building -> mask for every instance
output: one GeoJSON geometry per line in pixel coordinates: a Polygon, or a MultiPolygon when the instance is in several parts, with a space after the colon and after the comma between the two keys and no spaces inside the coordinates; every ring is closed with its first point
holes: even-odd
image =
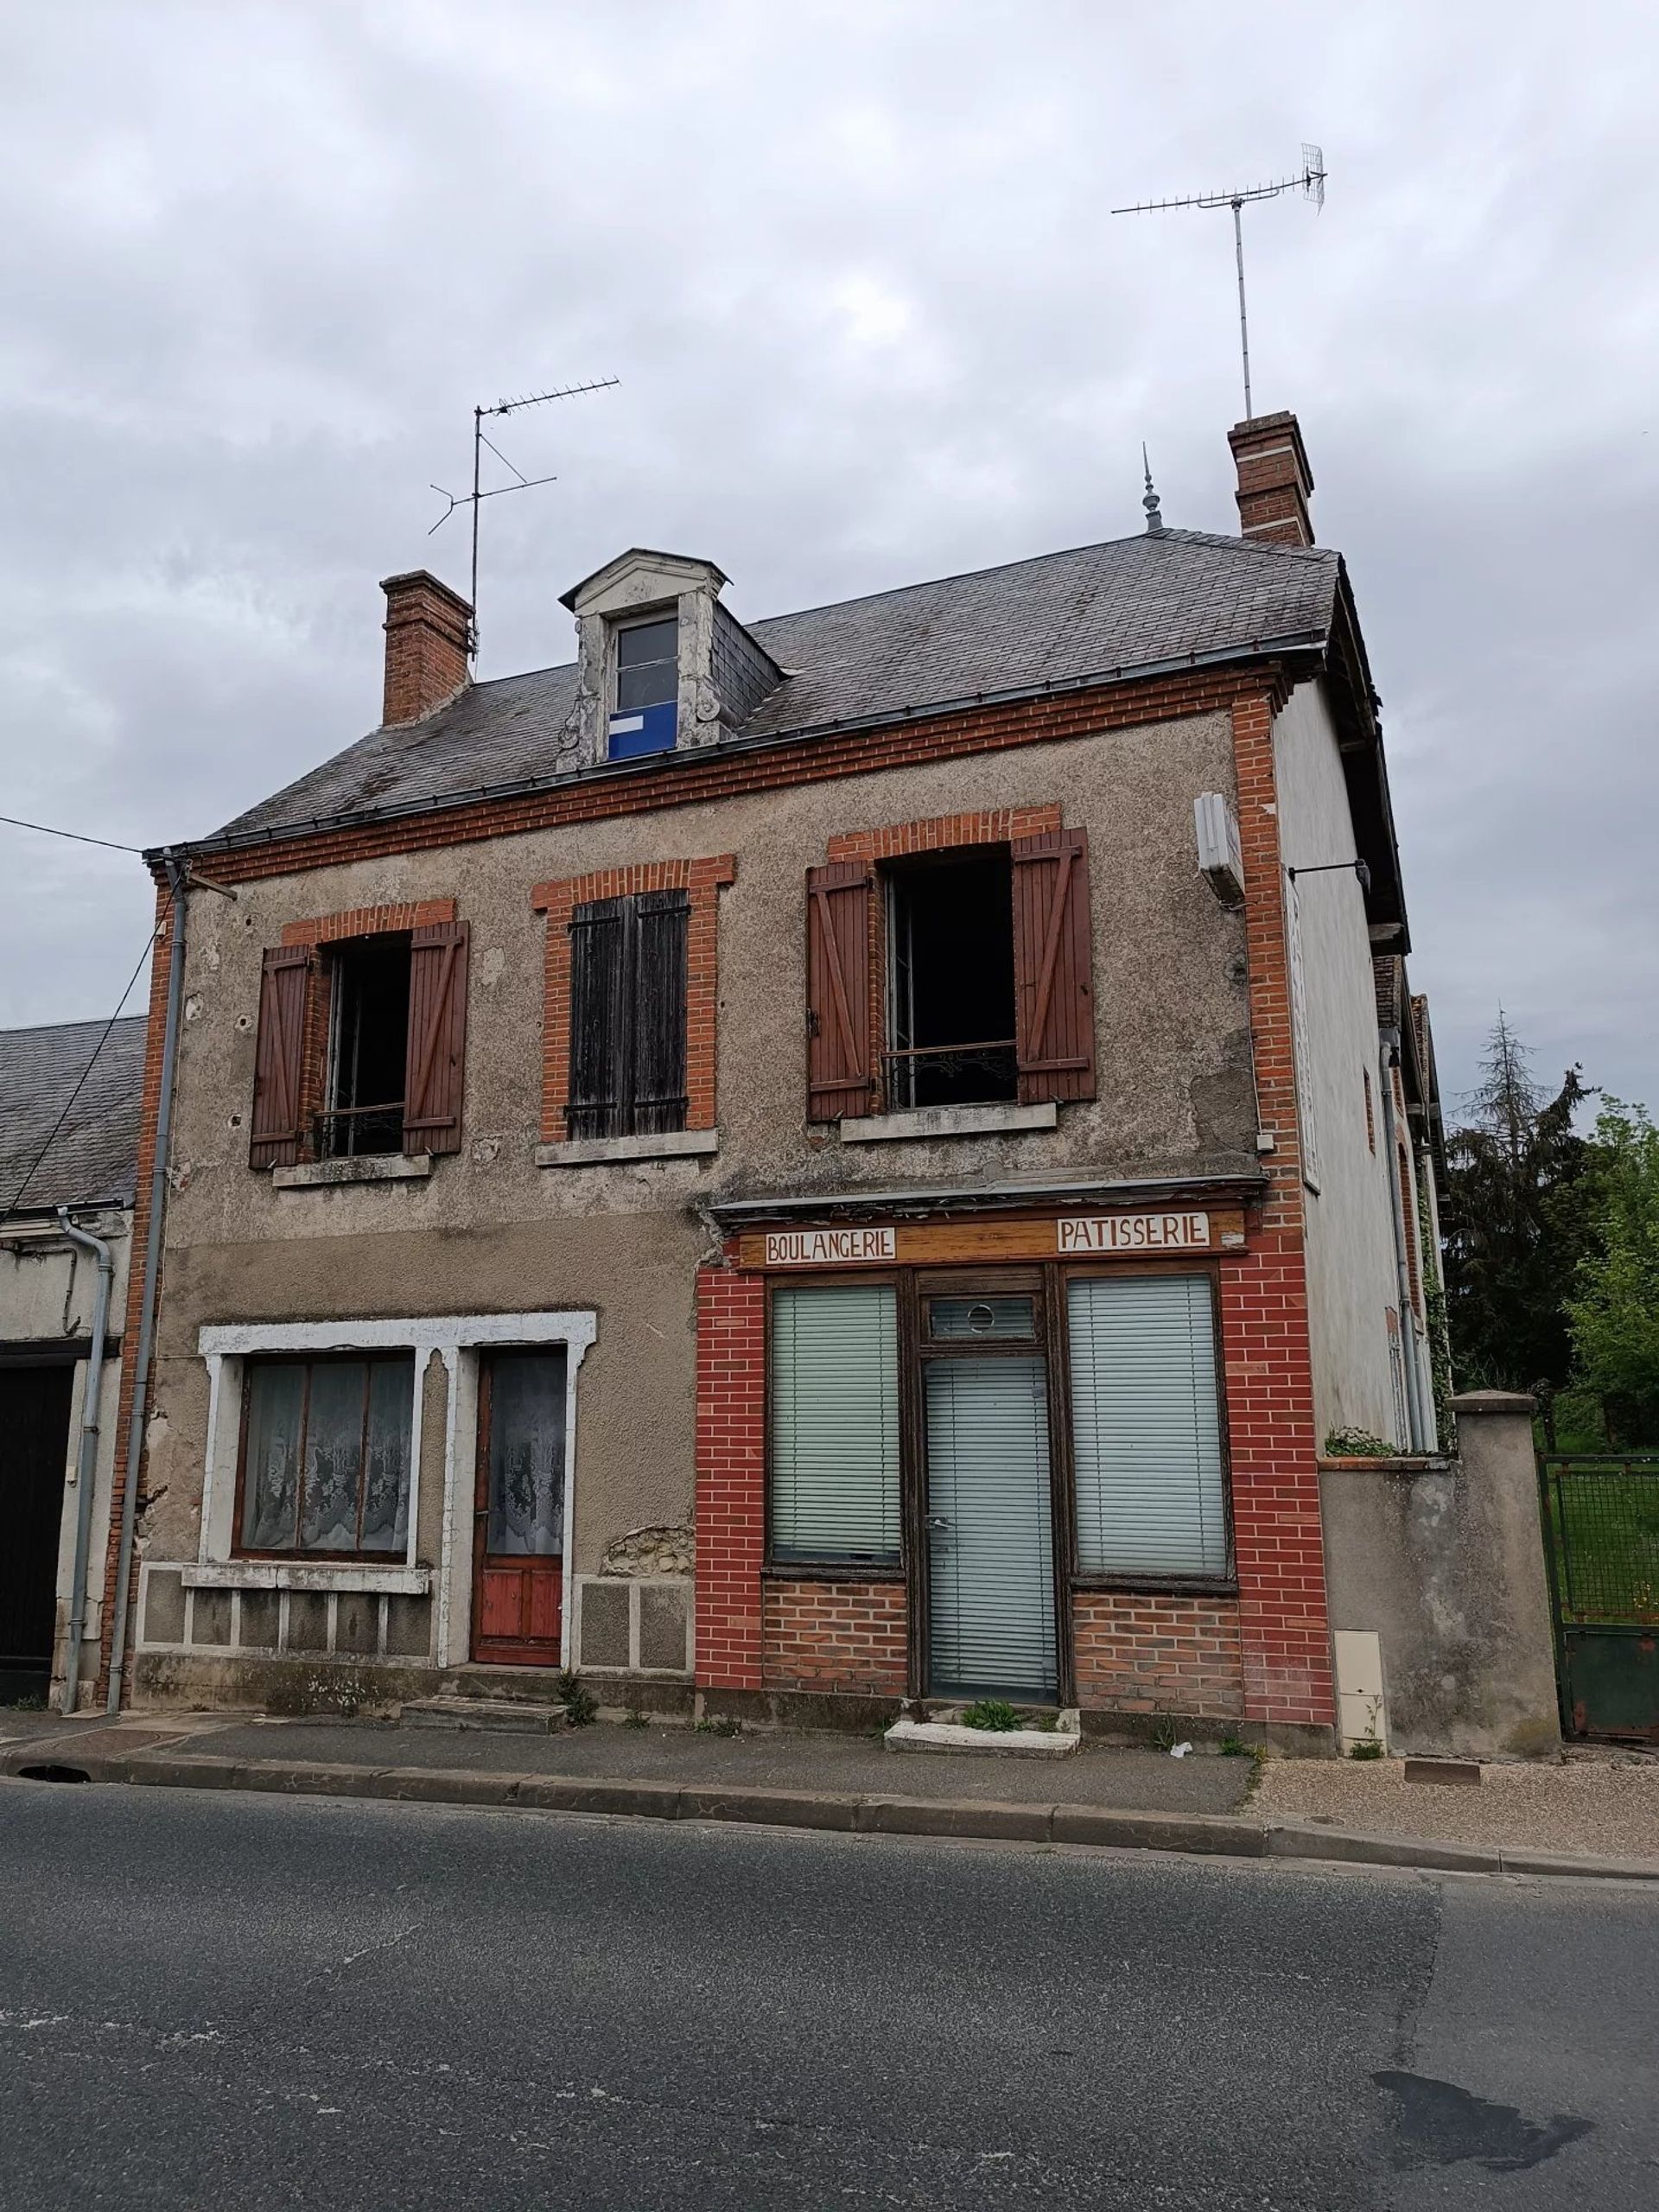
{"type": "Polygon", "coordinates": [[[153,857],[179,894],[152,1000],[151,1092],[171,1116],[149,1442],[134,1522],[137,1635],[113,1656],[137,1699],[358,1710],[457,1686],[531,1688],[566,1661],[613,1702],[864,1724],[903,1697],[990,1691],[1077,1707],[1100,1728],[1172,1714],[1328,1744],[1335,1710],[1318,1458],[1333,1431],[1420,1450],[1433,1442],[1428,1277],[1415,1247],[1433,1141],[1421,1024],[1401,1016],[1407,924],[1376,703],[1344,562],[1313,543],[1301,433],[1287,414],[1237,426],[1238,536],[1148,526],[1132,537],[795,614],[741,623],[712,562],[633,549],[567,592],[577,658],[527,676],[469,682],[470,608],[426,573],[389,579],[382,726],[215,836],[153,857]]]}
{"type": "Polygon", "coordinates": [[[145,1021],[134,1017],[107,1025],[94,1021],[0,1032],[0,1700],[47,1702],[71,1711],[91,1700],[98,1679],[104,1563],[120,1388],[122,1330],[130,1248],[145,1021]]]}

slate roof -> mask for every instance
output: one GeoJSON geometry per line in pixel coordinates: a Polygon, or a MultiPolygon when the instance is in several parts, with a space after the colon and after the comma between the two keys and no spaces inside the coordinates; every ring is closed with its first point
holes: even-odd
{"type": "Polygon", "coordinates": [[[18,1190],[73,1093],[74,1103],[21,1196],[22,1211],[31,1211],[62,1204],[130,1203],[134,1196],[146,1020],[140,1015],[117,1020],[100,1050],[103,1020],[0,1032],[0,1217],[19,1205],[18,1190]],[[74,1087],[92,1060],[91,1070],[76,1095],[74,1087]]]}
{"type": "MultiPolygon", "coordinates": [[[[1333,550],[1260,544],[1236,537],[1173,530],[1085,547],[747,624],[746,627],[788,674],[727,741],[776,739],[1063,683],[1245,655],[1272,643],[1321,643],[1332,623],[1341,560],[1333,550]]],[[[374,732],[226,826],[219,837],[257,836],[346,817],[403,810],[569,772],[581,765],[563,733],[576,696],[575,663],[474,685],[421,723],[374,732]]]]}

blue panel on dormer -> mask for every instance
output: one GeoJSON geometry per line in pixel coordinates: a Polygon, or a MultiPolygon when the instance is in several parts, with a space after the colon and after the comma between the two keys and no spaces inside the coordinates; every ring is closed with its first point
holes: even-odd
{"type": "Polygon", "coordinates": [[[607,734],[607,754],[613,760],[633,758],[676,749],[677,729],[677,709],[676,702],[671,702],[610,715],[607,734]]]}

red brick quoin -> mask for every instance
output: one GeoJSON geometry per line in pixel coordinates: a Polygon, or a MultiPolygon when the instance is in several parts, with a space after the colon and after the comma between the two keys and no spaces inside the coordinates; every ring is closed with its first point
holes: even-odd
{"type": "Polygon", "coordinates": [[[687,1130],[713,1130],[716,1124],[717,892],[735,881],[736,857],[728,853],[716,857],[637,864],[539,884],[531,892],[531,905],[547,918],[543,1054],[542,1135],[544,1142],[557,1142],[568,1135],[571,970],[569,926],[574,908],[591,901],[681,888],[688,891],[686,1059],[687,1130]]]}

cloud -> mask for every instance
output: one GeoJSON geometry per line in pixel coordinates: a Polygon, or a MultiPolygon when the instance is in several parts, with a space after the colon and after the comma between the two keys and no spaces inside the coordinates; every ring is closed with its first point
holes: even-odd
{"type": "MultiPolygon", "coordinates": [[[[1240,410],[1230,230],[1224,213],[1112,218],[1116,204],[1283,172],[1318,137],[1332,172],[1325,213],[1288,199],[1246,216],[1256,404],[1299,409],[1317,475],[1316,528],[1350,557],[1388,728],[1421,987],[1431,991],[1447,1088],[1463,1090],[1499,998],[1545,1066],[1573,1058],[1624,1095],[1659,1098],[1655,989],[1655,449],[1649,394],[1659,297],[1648,278],[1649,86],[1659,31],[1646,8],[1609,3],[1571,25],[1543,4],[1444,7],[1105,10],[1090,1],[641,1],[624,10],[524,4],[84,3],[0,24],[0,689],[9,811],[144,843],[205,832],[361,733],[378,707],[379,575],[426,561],[464,578],[464,520],[426,538],[442,505],[427,486],[463,480],[474,402],[613,371],[623,387],[512,419],[505,448],[555,486],[486,511],[480,614],[486,673],[568,658],[561,589],[628,542],[669,543],[720,560],[737,610],[754,616],[1137,529],[1142,437],[1172,522],[1226,529],[1232,515],[1225,429],[1240,410]]],[[[118,857],[2,832],[0,1022],[106,1012],[149,927],[149,886],[118,857]]]]}

